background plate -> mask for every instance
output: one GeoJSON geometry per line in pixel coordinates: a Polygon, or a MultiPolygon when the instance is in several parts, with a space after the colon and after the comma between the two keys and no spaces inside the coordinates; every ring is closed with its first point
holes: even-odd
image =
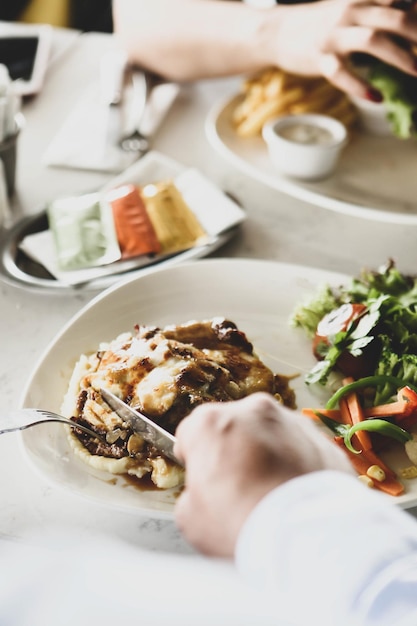
{"type": "MultiPolygon", "coordinates": [[[[20,405],[26,407],[39,407],[59,412],[73,367],[80,354],[95,351],[100,342],[114,339],[120,332],[131,331],[135,323],[163,325],[223,316],[232,320],[248,335],[260,357],[276,372],[286,374],[302,373],[314,364],[310,343],[301,332],[289,327],[289,318],[295,306],[309,298],[324,283],[338,285],[347,282],[346,276],[300,266],[257,260],[233,259],[207,259],[160,270],[125,280],[97,296],[68,323],[45,351],[28,382],[20,405]]],[[[64,428],[56,424],[48,424],[20,433],[24,452],[32,467],[46,480],[104,505],[155,517],[172,517],[176,492],[140,491],[124,479],[92,471],[71,453],[64,428]]],[[[300,376],[293,381],[299,408],[319,403],[309,392],[300,376]]],[[[407,493],[394,501],[406,508],[417,504],[417,482],[409,481],[406,486],[407,493]]],[[[396,453],[390,461],[394,467],[408,465],[405,455],[396,453]]]]}
{"type": "Polygon", "coordinates": [[[307,183],[294,180],[279,174],[270,161],[265,143],[261,137],[249,138],[242,138],[237,135],[231,123],[232,112],[243,96],[239,95],[217,103],[208,115],[206,122],[206,132],[210,142],[225,158],[239,169],[271,187],[283,192],[291,196],[327,209],[367,219],[400,224],[417,224],[417,178],[416,174],[417,152],[417,140],[400,140],[393,137],[380,137],[362,132],[356,133],[342,155],[338,168],[334,175],[326,180],[307,183]]]}

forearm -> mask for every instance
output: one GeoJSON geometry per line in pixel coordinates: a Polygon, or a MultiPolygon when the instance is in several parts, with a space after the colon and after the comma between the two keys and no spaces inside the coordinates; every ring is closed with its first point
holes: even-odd
{"type": "Polygon", "coordinates": [[[290,73],[314,76],[323,76],[342,90],[360,97],[375,97],[369,91],[369,85],[352,71],[350,60],[353,51],[367,54],[416,77],[417,69],[411,46],[417,44],[417,17],[413,10],[405,12],[393,4],[387,7],[387,0],[370,3],[359,0],[326,0],[305,4],[271,6],[265,9],[253,7],[243,2],[211,0],[114,0],[114,19],[115,31],[128,51],[131,61],[177,81],[185,81],[208,77],[253,73],[268,66],[277,66],[290,73]],[[409,42],[409,46],[400,45],[403,40],[409,42]]]}
{"type": "Polygon", "coordinates": [[[256,71],[270,64],[269,53],[264,43],[265,33],[269,28],[269,17],[276,14],[277,8],[265,10],[252,8],[240,2],[211,0],[114,0],[113,6],[115,31],[127,49],[132,61],[174,80],[185,81],[206,77],[233,75],[256,71]]]}

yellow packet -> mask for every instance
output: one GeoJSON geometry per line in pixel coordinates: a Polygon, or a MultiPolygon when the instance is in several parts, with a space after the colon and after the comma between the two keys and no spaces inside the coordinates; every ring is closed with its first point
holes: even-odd
{"type": "Polygon", "coordinates": [[[147,185],[141,190],[149,217],[152,223],[161,246],[161,253],[166,254],[189,248],[201,243],[208,236],[195,215],[188,206],[172,181],[166,181],[147,185]]]}

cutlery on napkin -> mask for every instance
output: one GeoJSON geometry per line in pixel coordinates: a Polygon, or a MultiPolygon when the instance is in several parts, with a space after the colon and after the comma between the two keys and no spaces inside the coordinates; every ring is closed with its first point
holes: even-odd
{"type": "MultiPolygon", "coordinates": [[[[90,87],[69,115],[61,128],[48,147],[42,161],[49,166],[117,173],[121,172],[134,162],[142,153],[123,150],[120,144],[123,137],[137,130],[150,139],[158,129],[179,92],[179,85],[172,83],[157,83],[151,88],[143,110],[137,111],[137,96],[133,87],[132,75],[136,70],[130,67],[130,80],[127,84],[122,82],[128,69],[119,50],[102,58],[99,80],[90,87]]],[[[125,77],[129,78],[129,70],[125,77]]]]}

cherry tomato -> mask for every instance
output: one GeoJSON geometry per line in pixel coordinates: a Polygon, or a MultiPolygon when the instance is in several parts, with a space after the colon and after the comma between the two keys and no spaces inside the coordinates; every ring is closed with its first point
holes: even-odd
{"type": "Polygon", "coordinates": [[[351,322],[357,319],[363,314],[366,309],[366,306],[362,304],[354,304],[348,303],[342,305],[336,309],[325,315],[319,323],[316,330],[315,336],[313,340],[313,351],[317,359],[321,358],[318,350],[317,350],[320,344],[331,345],[333,337],[338,333],[346,330],[351,322]]]}
{"type": "MultiPolygon", "coordinates": [[[[324,358],[320,350],[320,346],[327,346],[331,345],[333,337],[339,332],[346,331],[351,322],[355,321],[366,311],[367,307],[362,304],[347,303],[325,315],[318,325],[315,336],[313,340],[313,353],[318,360],[324,358]]],[[[340,356],[337,362],[337,366],[340,371],[347,376],[358,378],[365,376],[373,371],[373,361],[371,350],[364,349],[362,355],[358,356],[353,356],[350,352],[344,351],[340,356]]]]}
{"type": "Polygon", "coordinates": [[[351,322],[357,319],[366,311],[367,307],[363,304],[356,304],[348,303],[342,305],[338,308],[324,316],[317,326],[316,335],[323,337],[333,336],[339,332],[346,330],[351,322]]]}

